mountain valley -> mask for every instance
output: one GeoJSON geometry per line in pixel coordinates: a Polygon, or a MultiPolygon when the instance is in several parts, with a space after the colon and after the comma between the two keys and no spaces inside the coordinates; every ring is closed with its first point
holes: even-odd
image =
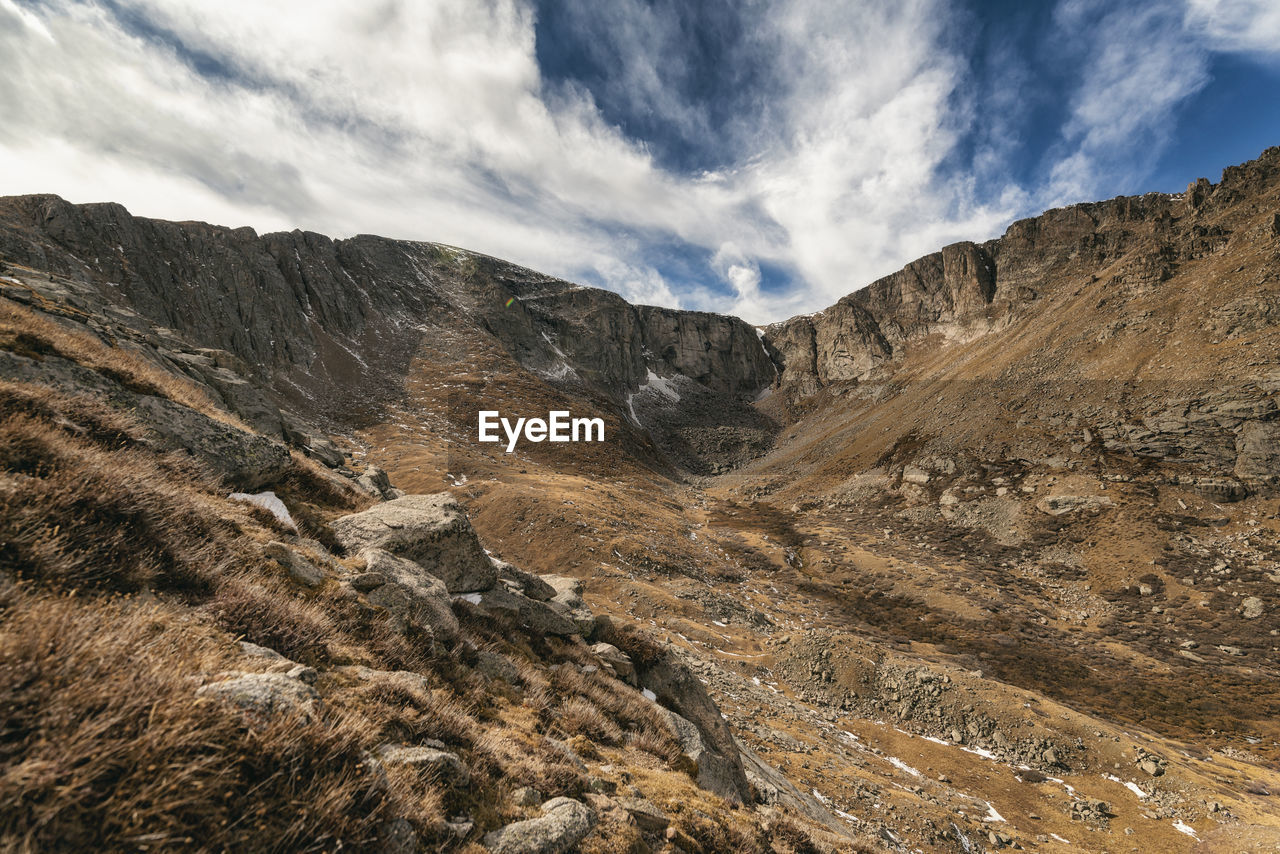
{"type": "Polygon", "coordinates": [[[0,396],[8,451],[2,476],[5,692],[23,709],[0,743],[6,802],[23,804],[0,828],[0,845],[17,850],[177,850],[194,844],[180,827],[220,828],[205,845],[246,849],[250,833],[277,834],[279,848],[409,850],[1275,852],[1280,847],[1280,147],[1179,193],[1132,196],[1051,211],[1016,223],[994,241],[951,244],[813,314],[755,329],[736,317],[628,304],[615,293],[579,286],[453,246],[143,220],[114,204],[73,205],[53,195],[0,198],[0,396]],[[478,411],[540,416],[557,409],[604,421],[606,442],[520,444],[513,452],[476,440],[478,411]],[[158,771],[149,782],[122,771],[136,760],[109,732],[123,726],[158,771]],[[108,693],[139,679],[164,699],[118,710],[108,693]],[[38,694],[20,674],[53,668],[61,692],[38,694]],[[244,715],[209,711],[211,696],[253,699],[244,715]],[[217,789],[218,810],[191,804],[192,786],[217,789]],[[95,776],[79,754],[126,757],[95,776]],[[243,752],[259,751],[260,764],[227,783],[243,752]],[[559,841],[539,850],[515,839],[553,832],[559,841]],[[161,732],[193,733],[175,748],[161,732]]]}

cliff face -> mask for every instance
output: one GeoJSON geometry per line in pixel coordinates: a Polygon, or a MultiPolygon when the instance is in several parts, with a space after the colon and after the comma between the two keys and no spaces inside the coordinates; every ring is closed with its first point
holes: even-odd
{"type": "MultiPolygon", "coordinates": [[[[621,407],[654,376],[690,383],[721,407],[732,411],[772,384],[776,369],[753,328],[733,317],[632,305],[609,291],[578,287],[499,260],[443,246],[362,235],[342,241],[302,231],[259,236],[252,230],[136,218],[117,204],[72,205],[54,195],[0,199],[0,258],[77,282],[94,307],[120,306],[198,346],[228,352],[244,361],[256,380],[272,385],[281,399],[340,422],[358,416],[373,400],[395,396],[423,337],[451,334],[493,337],[519,364],[553,382],[607,397],[621,407]]],[[[643,422],[645,409],[631,406],[628,414],[643,422]]]]}
{"type": "Polygon", "coordinates": [[[1274,187],[1280,170],[1280,149],[1272,148],[1250,164],[1228,168],[1217,186],[1201,178],[1182,195],[1151,194],[1072,206],[1013,223],[1002,237],[982,244],[957,243],[922,258],[844,298],[829,309],[769,326],[765,338],[783,368],[779,384],[800,398],[833,383],[870,379],[877,367],[902,356],[911,344],[938,333],[949,338],[969,338],[1034,313],[1037,301],[1059,290],[1062,282],[1082,275],[1104,277],[1113,290],[1133,293],[1168,280],[1182,264],[1222,250],[1232,236],[1231,226],[1218,221],[1225,211],[1274,187]],[[1108,269],[1123,260],[1119,269],[1108,269]]]}

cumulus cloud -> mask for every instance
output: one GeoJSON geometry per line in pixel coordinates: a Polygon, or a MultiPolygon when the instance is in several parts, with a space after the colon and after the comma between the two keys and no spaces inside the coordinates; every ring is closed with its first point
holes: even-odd
{"type": "Polygon", "coordinates": [[[558,6],[601,44],[599,61],[615,60],[614,76],[595,88],[548,82],[539,63],[536,14],[529,0],[390,0],[355,4],[338,0],[223,0],[0,0],[0,115],[0,193],[56,192],[74,201],[116,200],[142,215],[253,225],[261,230],[301,227],[341,236],[364,232],[443,242],[495,255],[566,278],[605,285],[636,301],[736,312],[756,323],[816,309],[948,241],[987,237],[1046,199],[1077,200],[1127,166],[1114,156],[1134,135],[1160,141],[1160,124],[1203,80],[1206,50],[1265,51],[1256,34],[1276,24],[1267,4],[1250,0],[1191,0],[1181,16],[1162,5],[1110,16],[1085,0],[1065,0],[1056,18],[1059,27],[1085,27],[1098,42],[1077,85],[1050,187],[1025,187],[999,177],[1005,133],[992,130],[965,169],[947,166],[959,146],[983,127],[966,59],[952,34],[966,22],[946,0],[863,3],[799,0],[716,5],[733,37],[727,60],[741,68],[721,80],[732,97],[722,103],[699,99],[698,82],[707,69],[686,63],[690,31],[679,4],[621,0],[599,7],[574,0],[558,6]],[[639,115],[715,165],[685,171],[609,116],[639,115]],[[1144,51],[1153,39],[1175,37],[1163,51],[1144,51]],[[663,261],[675,252],[686,261],[674,273],[663,261]]]}

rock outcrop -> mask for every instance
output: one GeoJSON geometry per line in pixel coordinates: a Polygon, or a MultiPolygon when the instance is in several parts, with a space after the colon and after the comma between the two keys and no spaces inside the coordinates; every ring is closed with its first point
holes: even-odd
{"type": "Polygon", "coordinates": [[[496,581],[496,570],[480,546],[462,508],[450,494],[406,496],[379,504],[366,511],[337,519],[331,525],[337,539],[349,552],[356,553],[371,548],[418,563],[427,574],[442,581],[451,594],[488,590],[496,581]]]}

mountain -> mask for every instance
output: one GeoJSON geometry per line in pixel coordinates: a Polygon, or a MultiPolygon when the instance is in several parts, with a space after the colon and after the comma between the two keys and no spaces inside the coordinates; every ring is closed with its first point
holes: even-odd
{"type": "Polygon", "coordinates": [[[0,198],[0,374],[4,419],[4,689],[23,711],[5,737],[6,847],[164,846],[206,827],[219,848],[250,845],[242,814],[292,846],[544,850],[1077,850],[1266,851],[1280,839],[1273,794],[1280,785],[1280,617],[1280,408],[1280,147],[1185,191],[1071,206],[1015,223],[997,240],[949,245],[813,314],[756,329],[733,317],[642,306],[459,248],[361,235],[347,240],[138,219],[116,204],[74,205],[54,196],[0,198]],[[490,444],[476,441],[480,409],[533,418],[557,409],[604,421],[605,442],[490,444]],[[199,784],[218,798],[165,794],[199,784]],[[79,740],[70,720],[100,727],[79,740]]]}

